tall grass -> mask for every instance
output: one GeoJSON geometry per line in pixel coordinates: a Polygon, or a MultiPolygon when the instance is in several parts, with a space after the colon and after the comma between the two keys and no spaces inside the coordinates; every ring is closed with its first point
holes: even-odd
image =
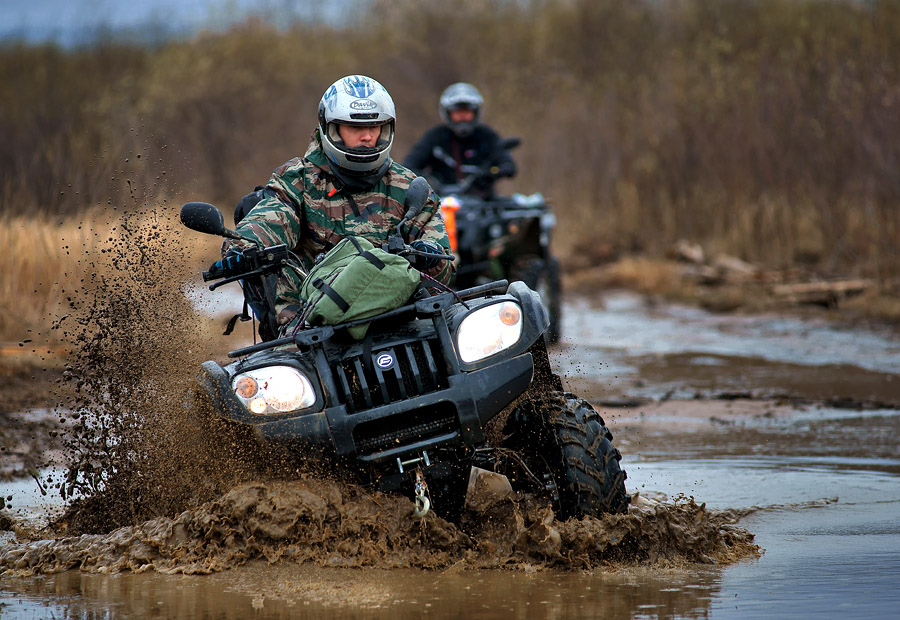
{"type": "Polygon", "coordinates": [[[543,191],[556,205],[559,218],[558,250],[570,264],[583,263],[599,245],[658,254],[680,237],[777,268],[802,262],[823,272],[894,279],[900,275],[900,36],[900,5],[892,1],[850,2],[815,0],[672,0],[668,2],[617,0],[373,0],[339,28],[294,21],[276,26],[250,20],[223,34],[207,33],[152,49],[113,43],[69,53],[48,46],[0,48],[0,211],[8,217],[44,212],[51,222],[94,205],[146,205],[176,193],[229,206],[289,157],[302,153],[314,124],[317,101],[330,82],[347,73],[368,73],[386,84],[397,104],[399,124],[394,153],[400,160],[421,132],[437,121],[437,99],[444,86],[459,79],[474,82],[486,95],[485,120],[505,134],[522,136],[519,178],[502,186],[503,191],[543,191]]]}
{"type": "Polygon", "coordinates": [[[56,220],[46,215],[28,216],[0,216],[0,247],[4,248],[8,260],[4,268],[4,276],[0,281],[0,334],[4,338],[53,340],[53,335],[46,332],[48,316],[59,317],[66,315],[69,298],[84,285],[85,279],[97,268],[87,257],[100,255],[99,248],[113,233],[113,225],[95,209],[78,220],[56,220]]]}
{"type": "Polygon", "coordinates": [[[87,300],[94,299],[99,282],[104,279],[107,287],[126,286],[137,287],[145,276],[135,271],[135,264],[145,270],[151,268],[142,257],[152,255],[166,263],[153,269],[172,280],[158,285],[179,288],[214,257],[218,243],[213,239],[184,231],[177,219],[177,209],[166,204],[152,209],[128,212],[104,207],[93,208],[77,216],[54,218],[42,214],[26,216],[0,215],[0,247],[4,248],[7,257],[0,280],[0,343],[31,340],[38,345],[71,344],[72,329],[87,300]],[[123,260],[128,255],[139,257],[132,260],[123,260]]]}

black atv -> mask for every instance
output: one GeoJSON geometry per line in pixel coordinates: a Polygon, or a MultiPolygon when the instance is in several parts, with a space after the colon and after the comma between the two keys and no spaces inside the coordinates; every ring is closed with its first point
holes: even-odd
{"type": "MultiPolygon", "coordinates": [[[[510,196],[498,195],[478,189],[492,186],[493,174],[489,167],[464,166],[460,170],[466,175],[461,183],[450,185],[437,185],[436,189],[442,197],[441,208],[453,249],[459,256],[455,287],[464,288],[495,279],[520,280],[538,292],[549,313],[550,324],[545,337],[549,343],[556,343],[560,339],[561,317],[561,282],[559,261],[551,254],[551,238],[556,222],[552,209],[541,194],[526,195],[515,193],[510,196]]],[[[511,150],[520,144],[519,138],[506,138],[500,142],[500,149],[511,150]]],[[[447,156],[439,151],[434,156],[447,156]]]]}
{"type": "MultiPolygon", "coordinates": [[[[515,491],[537,493],[551,501],[561,518],[624,512],[629,504],[619,454],[601,417],[587,402],[563,391],[559,378],[551,372],[543,335],[550,322],[538,295],[523,283],[500,280],[458,291],[420,288],[405,305],[366,319],[334,325],[303,327],[291,334],[229,352],[237,360],[224,367],[212,360],[202,364],[198,391],[211,403],[217,415],[238,427],[255,429],[254,437],[300,455],[321,454],[331,458],[359,481],[383,491],[405,493],[414,498],[418,515],[432,509],[451,521],[461,517],[472,466],[505,474],[515,491]],[[363,341],[353,341],[346,330],[364,323],[370,324],[363,341]]],[[[299,267],[291,253],[282,246],[244,253],[248,264],[240,275],[206,271],[203,280],[217,280],[209,289],[237,280],[266,288],[280,269],[299,267]]],[[[187,227],[207,234],[240,238],[236,232],[226,229],[220,211],[210,204],[194,202],[183,205],[180,218],[187,227]]],[[[389,245],[397,255],[416,252],[393,235],[389,245]]]]}

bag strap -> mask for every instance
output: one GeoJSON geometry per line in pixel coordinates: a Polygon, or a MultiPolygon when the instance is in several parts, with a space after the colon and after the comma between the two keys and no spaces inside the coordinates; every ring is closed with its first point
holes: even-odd
{"type": "Polygon", "coordinates": [[[360,216],[360,212],[358,208],[357,204],[351,193],[345,191],[344,194],[348,200],[355,216],[358,217],[360,216]]]}
{"type": "Polygon", "coordinates": [[[349,310],[350,306],[339,293],[321,279],[317,277],[312,282],[313,287],[325,294],[345,313],[349,310]]]}
{"type": "Polygon", "coordinates": [[[385,268],[385,263],[369,251],[364,251],[355,236],[349,236],[348,238],[355,247],[360,256],[361,256],[367,260],[376,267],[379,271],[385,268]]]}

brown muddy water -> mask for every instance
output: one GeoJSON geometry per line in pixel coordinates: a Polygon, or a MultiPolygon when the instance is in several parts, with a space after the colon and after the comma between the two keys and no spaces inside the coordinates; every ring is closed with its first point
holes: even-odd
{"type": "MultiPolygon", "coordinates": [[[[648,304],[636,294],[612,293],[599,300],[574,299],[565,306],[563,341],[551,354],[568,388],[594,403],[613,432],[628,474],[627,488],[638,497],[629,515],[598,524],[558,523],[537,507],[499,502],[473,517],[465,534],[436,520],[423,524],[411,518],[407,499],[370,494],[325,480],[245,482],[219,498],[171,518],[163,517],[105,535],[25,541],[12,532],[0,532],[0,557],[7,572],[0,577],[0,617],[5,618],[648,618],[897,618],[900,586],[900,336],[778,316],[713,315],[691,308],[648,304]],[[636,541],[627,553],[615,546],[622,538],[636,541]]],[[[14,495],[16,518],[37,522],[58,504],[38,492],[32,479],[0,485],[0,496],[14,495]]]]}

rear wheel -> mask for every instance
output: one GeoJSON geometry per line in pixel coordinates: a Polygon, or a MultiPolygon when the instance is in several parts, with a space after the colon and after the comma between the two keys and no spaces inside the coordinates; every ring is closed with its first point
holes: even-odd
{"type": "Polygon", "coordinates": [[[533,396],[517,406],[506,423],[502,447],[514,450],[527,466],[529,476],[513,482],[522,482],[522,486],[537,485],[551,495],[560,518],[595,516],[605,513],[625,513],[630,500],[625,488],[626,473],[620,467],[621,454],[612,444],[613,437],[600,416],[587,401],[565,392],[554,391],[533,396]]]}

